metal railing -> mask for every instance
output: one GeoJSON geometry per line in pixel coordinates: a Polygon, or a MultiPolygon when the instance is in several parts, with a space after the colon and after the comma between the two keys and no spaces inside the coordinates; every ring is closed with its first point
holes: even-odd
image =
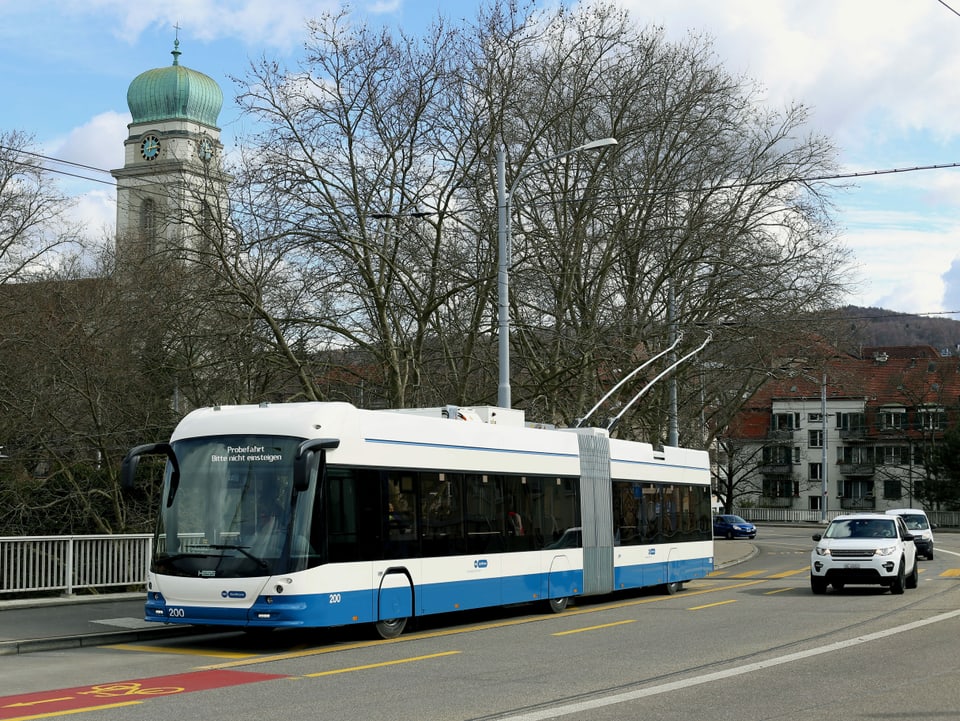
{"type": "MultiPolygon", "coordinates": [[[[733,512],[746,520],[753,522],[790,523],[821,523],[821,512],[817,510],[805,510],[781,508],[761,508],[753,507],[743,508],[735,507],[733,512]]],[[[960,527],[960,512],[948,511],[925,511],[931,523],[943,529],[960,527]]],[[[859,507],[855,509],[845,508],[828,510],[825,518],[828,522],[838,515],[855,512],[861,512],[872,511],[872,508],[865,508],[859,507]]]]}
{"type": "Polygon", "coordinates": [[[151,534],[105,535],[14,537],[0,537],[0,594],[60,591],[71,596],[78,590],[95,590],[122,587],[140,587],[145,585],[150,562],[153,538],[151,534]]]}

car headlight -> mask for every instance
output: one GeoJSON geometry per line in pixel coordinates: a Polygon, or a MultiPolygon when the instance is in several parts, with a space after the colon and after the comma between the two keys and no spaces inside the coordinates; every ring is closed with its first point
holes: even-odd
{"type": "Polygon", "coordinates": [[[875,549],[875,555],[880,556],[889,556],[894,554],[897,550],[896,546],[889,546],[887,547],[882,547],[875,549]]]}
{"type": "Polygon", "coordinates": [[[828,556],[832,554],[829,548],[816,547],[815,550],[816,554],[820,556],[828,556]]]}

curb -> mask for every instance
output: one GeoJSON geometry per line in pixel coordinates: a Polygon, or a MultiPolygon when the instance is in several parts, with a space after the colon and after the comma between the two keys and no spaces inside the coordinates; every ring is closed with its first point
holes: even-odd
{"type": "Polygon", "coordinates": [[[0,642],[0,656],[17,655],[35,652],[81,648],[120,643],[129,643],[150,640],[155,640],[159,637],[171,637],[195,634],[198,630],[192,626],[164,627],[149,629],[101,632],[68,636],[0,642]]]}

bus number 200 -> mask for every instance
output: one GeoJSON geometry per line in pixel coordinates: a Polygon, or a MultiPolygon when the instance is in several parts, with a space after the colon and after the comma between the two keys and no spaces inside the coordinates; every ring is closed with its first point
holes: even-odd
{"type": "Polygon", "coordinates": [[[329,604],[338,604],[342,601],[340,593],[330,593],[328,599],[329,604]]]}

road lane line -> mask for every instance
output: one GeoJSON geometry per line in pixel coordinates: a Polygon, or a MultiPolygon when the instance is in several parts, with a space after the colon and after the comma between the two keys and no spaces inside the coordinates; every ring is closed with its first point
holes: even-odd
{"type": "Polygon", "coordinates": [[[108,649],[153,653],[163,653],[170,654],[204,656],[216,658],[233,659],[247,659],[257,657],[262,657],[262,655],[249,653],[195,649],[180,647],[149,646],[145,645],[125,644],[111,644],[103,647],[108,649]]]}
{"type": "Polygon", "coordinates": [[[636,622],[636,619],[625,620],[576,629],[553,633],[552,636],[562,636],[596,630],[604,629],[608,628],[636,622]]]}
{"type": "Polygon", "coordinates": [[[580,714],[597,709],[661,694],[685,690],[691,687],[740,676],[797,661],[853,647],[913,630],[935,623],[946,621],[960,616],[960,609],[888,629],[782,656],[737,667],[623,693],[612,694],[607,696],[534,711],[498,717],[499,721],[542,721],[572,714],[580,714]]]}
{"type": "Polygon", "coordinates": [[[809,572],[810,568],[808,565],[801,568],[792,570],[785,571],[769,575],[769,578],[774,579],[780,579],[785,578],[803,573],[809,572]]]}
{"type": "Polygon", "coordinates": [[[462,651],[449,651],[402,659],[381,662],[346,668],[337,669],[301,675],[304,677],[314,678],[358,671],[385,667],[407,663],[426,660],[460,654],[462,651]]]}
{"type": "Polygon", "coordinates": [[[755,577],[764,574],[766,570],[754,570],[752,571],[747,571],[736,574],[730,574],[726,576],[726,578],[735,579],[746,579],[755,577]]]}
{"type": "Polygon", "coordinates": [[[786,587],[784,588],[777,589],[770,591],[764,592],[763,596],[764,595],[772,595],[784,592],[789,591],[795,590],[794,587],[786,587]]]}
{"type": "Polygon", "coordinates": [[[714,607],[728,604],[736,602],[736,599],[729,599],[727,600],[721,601],[703,605],[689,608],[686,610],[693,611],[701,610],[714,607]]]}

